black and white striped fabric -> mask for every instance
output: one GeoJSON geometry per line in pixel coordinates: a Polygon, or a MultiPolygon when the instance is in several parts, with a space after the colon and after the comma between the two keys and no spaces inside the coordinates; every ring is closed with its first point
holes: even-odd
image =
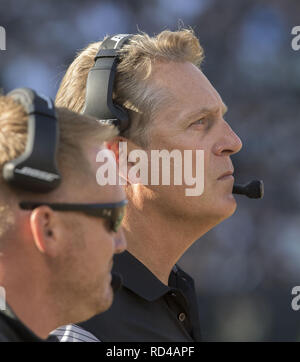
{"type": "Polygon", "coordinates": [[[58,328],[50,333],[50,336],[55,336],[58,338],[59,342],[102,342],[94,336],[94,335],[78,326],[73,324],[68,325],[64,326],[58,328]]]}

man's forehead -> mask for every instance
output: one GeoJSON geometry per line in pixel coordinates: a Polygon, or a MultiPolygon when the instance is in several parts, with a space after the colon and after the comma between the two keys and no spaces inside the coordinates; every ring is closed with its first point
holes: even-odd
{"type": "Polygon", "coordinates": [[[217,91],[210,82],[201,70],[191,63],[187,62],[183,63],[175,63],[171,62],[161,66],[156,70],[160,71],[156,73],[158,83],[162,85],[169,94],[170,99],[172,99],[172,108],[177,114],[181,118],[193,117],[195,115],[209,113],[221,113],[223,116],[227,111],[227,106],[225,105],[217,91]]]}

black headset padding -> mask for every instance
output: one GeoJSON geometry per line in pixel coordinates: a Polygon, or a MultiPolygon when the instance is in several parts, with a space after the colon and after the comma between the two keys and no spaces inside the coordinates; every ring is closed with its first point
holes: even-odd
{"type": "Polygon", "coordinates": [[[29,88],[19,88],[7,94],[7,95],[22,104],[28,114],[28,127],[26,148],[23,154],[19,157],[5,164],[3,168],[3,176],[5,180],[13,186],[32,192],[49,192],[58,187],[61,181],[61,177],[56,165],[56,157],[58,138],[58,125],[53,101],[49,98],[39,95],[29,88]]]}
{"type": "Polygon", "coordinates": [[[118,127],[121,133],[129,127],[129,118],[127,110],[123,107],[113,102],[112,97],[118,59],[118,50],[134,35],[124,34],[118,34],[105,39],[102,43],[95,58],[95,63],[89,72],[87,80],[86,91],[86,98],[83,113],[95,117],[104,123],[113,124],[118,127]]]}

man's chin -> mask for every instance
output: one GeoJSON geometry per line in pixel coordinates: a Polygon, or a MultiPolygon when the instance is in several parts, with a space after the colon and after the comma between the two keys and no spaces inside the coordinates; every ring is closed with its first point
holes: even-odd
{"type": "Polygon", "coordinates": [[[100,313],[105,311],[111,307],[113,300],[114,295],[113,290],[110,283],[109,284],[107,287],[107,289],[105,295],[102,296],[102,301],[101,305],[102,311],[98,312],[100,313]]]}
{"type": "Polygon", "coordinates": [[[102,287],[94,296],[95,297],[94,304],[95,309],[94,314],[94,315],[102,313],[109,309],[112,304],[113,300],[113,291],[111,285],[111,278],[108,278],[108,280],[105,288],[102,287]]]}
{"type": "Polygon", "coordinates": [[[228,195],[217,205],[219,206],[215,205],[214,211],[215,209],[215,216],[216,222],[215,226],[225,220],[232,216],[235,212],[237,207],[237,204],[235,199],[233,195],[231,194],[232,195],[228,195]]]}
{"type": "Polygon", "coordinates": [[[226,219],[232,216],[235,212],[237,208],[237,204],[235,199],[233,195],[229,193],[224,201],[224,204],[222,208],[223,210],[223,219],[226,219]]]}

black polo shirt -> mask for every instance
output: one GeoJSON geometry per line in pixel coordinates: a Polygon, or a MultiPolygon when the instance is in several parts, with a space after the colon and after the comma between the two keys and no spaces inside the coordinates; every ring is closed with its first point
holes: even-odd
{"type": "Polygon", "coordinates": [[[0,312],[0,342],[41,342],[44,341],[37,336],[21,322],[9,306],[7,305],[5,310],[0,312]]]}
{"type": "Polygon", "coordinates": [[[113,272],[121,274],[123,278],[123,286],[115,295],[112,307],[106,312],[98,315],[79,325],[103,342],[130,342],[186,342],[201,341],[197,301],[193,279],[175,265],[170,275],[168,286],[165,285],[158,279],[140,262],[128,252],[124,252],[115,256],[113,272]]]}

